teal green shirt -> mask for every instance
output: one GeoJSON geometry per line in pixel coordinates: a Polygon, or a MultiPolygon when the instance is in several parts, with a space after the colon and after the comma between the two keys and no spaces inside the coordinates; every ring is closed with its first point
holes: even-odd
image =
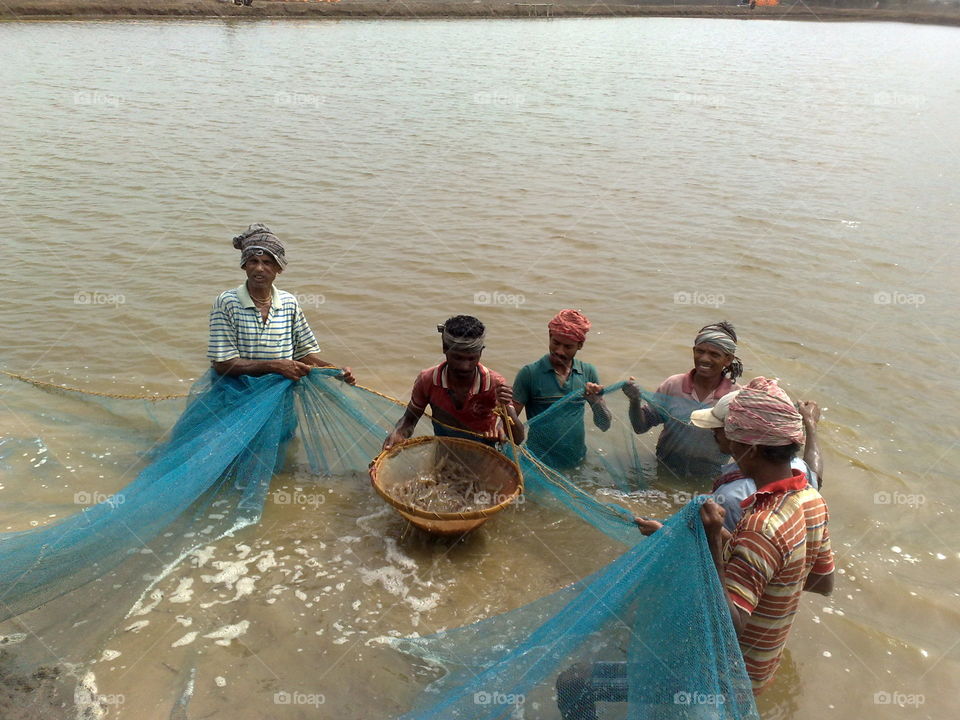
{"type": "Polygon", "coordinates": [[[549,355],[545,355],[540,359],[521,368],[513,385],[514,399],[525,407],[529,424],[527,446],[541,461],[558,469],[568,468],[579,463],[586,454],[585,439],[584,412],[585,400],[582,396],[588,382],[600,384],[597,369],[593,365],[574,358],[571,372],[565,383],[561,385],[550,361],[549,355]],[[573,399],[539,421],[533,419],[550,408],[556,401],[574,391],[579,391],[581,397],[573,399]]]}

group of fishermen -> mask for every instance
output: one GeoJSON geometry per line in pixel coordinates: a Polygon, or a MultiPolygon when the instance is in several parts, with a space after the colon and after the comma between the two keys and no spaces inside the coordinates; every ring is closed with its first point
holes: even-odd
{"type": "MultiPolygon", "coordinates": [[[[702,327],[693,342],[693,370],[666,378],[654,396],[686,398],[700,405],[685,421],[667,416],[645,399],[633,377],[621,388],[629,399],[629,420],[635,433],[665,423],[656,447],[659,461],[688,475],[712,467],[712,498],[701,505],[701,518],[755,694],[767,687],[776,672],[803,590],[827,595],[833,590],[834,564],[828,528],[828,509],[821,494],[822,464],[815,434],[820,411],[814,402],[794,403],[774,380],[758,377],[741,386],[736,331],[727,321],[702,327]],[[690,450],[691,444],[675,441],[685,433],[703,433],[711,430],[715,442],[705,454],[690,450]]],[[[508,439],[519,445],[526,439],[520,413],[531,419],[551,409],[557,415],[549,426],[558,430],[526,438],[529,451],[547,464],[569,466],[581,463],[586,452],[584,410],[589,405],[594,425],[605,432],[613,420],[596,367],[577,358],[592,324],[578,310],[564,309],[548,323],[548,353],[520,370],[513,384],[480,362],[485,343],[485,326],[474,316],[458,315],[438,326],[445,361],[418,373],[405,412],[383,444],[386,449],[408,438],[429,406],[435,434],[467,437],[493,446],[508,439]]],[[[296,381],[316,367],[336,367],[319,356],[320,349],[296,297],[273,286],[287,265],[284,243],[264,225],[255,224],[233,239],[247,282],[218,296],[210,315],[209,357],[216,373],[236,376],[275,373],[296,381]]],[[[558,702],[563,718],[594,719],[596,701],[626,701],[625,666],[610,671],[610,663],[578,665],[563,672],[557,681],[558,702]]],[[[635,519],[643,535],[657,532],[662,523],[646,518],[635,519]]],[[[356,384],[350,367],[341,368],[340,380],[356,384]]]]}

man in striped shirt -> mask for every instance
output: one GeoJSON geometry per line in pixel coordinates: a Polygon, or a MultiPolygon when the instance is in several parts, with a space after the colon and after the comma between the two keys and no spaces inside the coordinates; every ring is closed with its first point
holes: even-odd
{"type": "Polygon", "coordinates": [[[743,515],[732,533],[723,528],[724,510],[711,500],[702,505],[701,514],[713,558],[724,589],[754,693],[758,694],[770,683],[776,671],[800,601],[801,592],[806,590],[826,595],[833,591],[834,563],[829,534],[827,506],[818,491],[808,485],[805,475],[789,465],[804,440],[803,418],[783,390],[773,381],[757,377],[732,400],[723,426],[733,456],[744,475],[756,481],[757,492],[742,502],[743,515]]]}
{"type": "MultiPolygon", "coordinates": [[[[234,247],[241,251],[241,268],[246,271],[247,281],[237,288],[220,293],[211,311],[208,356],[217,374],[234,376],[276,373],[297,381],[315,367],[336,367],[319,357],[320,349],[295,296],[273,286],[274,281],[287,265],[284,246],[279,239],[262,224],[254,224],[233,240],[234,247]]],[[[343,369],[341,379],[351,384],[356,382],[349,367],[343,369]]]]}

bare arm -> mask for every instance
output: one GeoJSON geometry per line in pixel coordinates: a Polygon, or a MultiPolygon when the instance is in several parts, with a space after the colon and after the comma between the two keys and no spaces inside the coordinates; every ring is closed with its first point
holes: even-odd
{"type": "Polygon", "coordinates": [[[803,590],[820,594],[826,596],[831,594],[834,588],[834,573],[830,572],[829,574],[821,575],[810,573],[805,582],[803,590]]]}
{"type": "MultiPolygon", "coordinates": [[[[299,362],[315,367],[324,368],[337,368],[339,366],[322,359],[315,352],[299,358],[299,362]]],[[[342,367],[342,375],[338,378],[351,385],[356,384],[356,380],[352,373],[351,367],[342,367]]]]}
{"type": "Polygon", "coordinates": [[[288,359],[270,360],[248,360],[240,358],[219,362],[213,362],[212,367],[218,374],[234,377],[243,375],[258,376],[274,373],[282,375],[290,380],[298,380],[309,373],[311,366],[302,362],[288,359]]]}
{"type": "Polygon", "coordinates": [[[612,415],[602,395],[604,389],[602,385],[588,382],[585,387],[585,397],[591,408],[593,416],[593,421],[596,427],[605,432],[610,428],[612,420],[612,415]]]}
{"type": "Polygon", "coordinates": [[[407,406],[403,415],[396,425],[393,431],[388,436],[384,442],[382,447],[385,451],[397,443],[409,438],[423,414],[424,410],[417,407],[410,402],[407,406]]]}
{"type": "Polygon", "coordinates": [[[514,443],[519,444],[523,442],[525,435],[524,427],[519,418],[519,411],[513,398],[513,391],[511,386],[507,384],[502,384],[497,387],[497,400],[500,405],[506,409],[509,420],[509,428],[504,428],[504,431],[512,434],[514,443]]]}
{"type": "Polygon", "coordinates": [[[820,407],[814,401],[804,401],[799,403],[798,409],[802,417],[806,437],[803,460],[816,474],[819,479],[821,489],[823,485],[823,469],[822,458],[817,437],[817,426],[821,416],[820,407]]]}
{"type": "Polygon", "coordinates": [[[701,516],[710,549],[737,636],[740,636],[749,618],[749,614],[734,603],[726,590],[725,575],[725,570],[722,559],[723,542],[731,535],[723,529],[723,522],[724,512],[723,508],[711,500],[704,503],[701,507],[701,516]]]}
{"type": "Polygon", "coordinates": [[[636,377],[630,377],[623,387],[623,394],[630,398],[630,408],[628,412],[630,419],[630,424],[637,435],[641,435],[651,428],[663,422],[658,412],[642,400],[636,377]]]}

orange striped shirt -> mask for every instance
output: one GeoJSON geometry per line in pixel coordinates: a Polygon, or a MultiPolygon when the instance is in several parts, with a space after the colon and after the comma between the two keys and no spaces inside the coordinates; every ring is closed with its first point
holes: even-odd
{"type": "Polygon", "coordinates": [[[808,486],[803,472],[794,469],[792,477],[765,486],[743,502],[745,512],[724,550],[725,588],[732,601],[750,615],[739,639],[747,670],[755,695],[768,684],[779,666],[783,649],[798,607],[802,590],[809,574],[827,575],[833,572],[834,564],[828,529],[828,509],[820,493],[808,486]]]}

